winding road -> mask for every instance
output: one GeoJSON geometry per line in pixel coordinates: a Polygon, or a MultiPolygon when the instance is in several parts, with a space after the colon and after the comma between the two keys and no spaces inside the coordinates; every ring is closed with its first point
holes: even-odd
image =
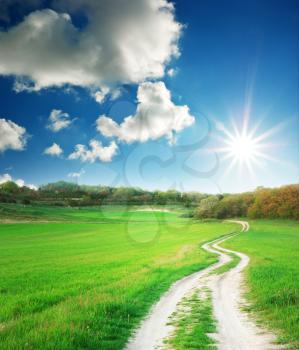
{"type": "MultiPolygon", "coordinates": [[[[273,343],[275,339],[274,335],[266,332],[254,323],[245,312],[241,311],[240,307],[243,302],[241,293],[243,280],[242,273],[243,269],[248,265],[249,259],[247,255],[220,247],[221,243],[237,234],[231,234],[224,237],[214,240],[203,245],[202,248],[207,251],[213,253],[218,254],[219,258],[218,262],[200,271],[186,277],[174,283],[171,287],[152,308],[149,314],[143,321],[125,348],[127,350],[151,350],[163,348],[163,342],[171,335],[174,330],[173,326],[168,323],[171,316],[176,310],[179,303],[186,295],[196,289],[201,288],[209,287],[212,293],[213,310],[217,325],[217,334],[210,335],[216,340],[217,349],[222,350],[266,350],[279,349],[279,347],[273,343]],[[210,273],[232,260],[231,254],[237,255],[240,259],[237,266],[224,273],[219,275],[210,273]]],[[[246,232],[250,229],[248,222],[242,221],[230,221],[241,225],[241,232],[246,232]]]]}

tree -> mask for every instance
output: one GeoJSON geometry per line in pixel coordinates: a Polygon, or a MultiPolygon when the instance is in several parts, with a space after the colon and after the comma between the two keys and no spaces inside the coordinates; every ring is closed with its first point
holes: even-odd
{"type": "Polygon", "coordinates": [[[19,187],[15,182],[11,181],[7,181],[0,185],[0,188],[2,192],[7,192],[5,193],[11,194],[15,193],[19,191],[19,187]]]}
{"type": "Polygon", "coordinates": [[[215,210],[219,202],[219,198],[217,196],[213,196],[211,195],[201,201],[199,206],[195,212],[195,217],[200,218],[211,218],[215,217],[215,210]]]}

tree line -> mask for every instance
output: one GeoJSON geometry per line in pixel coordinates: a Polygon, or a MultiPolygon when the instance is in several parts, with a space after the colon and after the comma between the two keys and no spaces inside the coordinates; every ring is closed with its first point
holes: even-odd
{"type": "Polygon", "coordinates": [[[267,188],[258,188],[252,192],[237,194],[214,195],[204,198],[194,212],[194,216],[198,218],[215,218],[220,219],[238,217],[261,218],[267,218],[272,219],[276,218],[287,219],[299,219],[299,184],[289,185],[271,189],[267,188]]]}
{"type": "Polygon", "coordinates": [[[144,205],[165,205],[180,204],[189,207],[199,204],[200,200],[207,196],[198,192],[182,193],[175,190],[161,191],[150,191],[132,187],[116,187],[102,186],[80,185],[70,182],[61,181],[41,186],[38,190],[32,190],[26,187],[19,187],[11,180],[0,185],[0,202],[25,204],[34,203],[59,206],[87,206],[113,204],[144,205]]]}
{"type": "Polygon", "coordinates": [[[197,192],[180,192],[175,190],[161,191],[150,191],[132,187],[117,187],[101,186],[79,185],[74,183],[62,181],[41,186],[38,190],[32,190],[26,187],[20,187],[11,180],[0,185],[0,202],[8,203],[35,204],[79,207],[84,206],[125,204],[126,205],[179,205],[189,208],[190,216],[201,219],[212,218],[221,219],[237,217],[268,218],[299,219],[299,184],[288,185],[273,189],[267,188],[257,188],[256,191],[237,194],[221,194],[213,195],[197,192]]]}

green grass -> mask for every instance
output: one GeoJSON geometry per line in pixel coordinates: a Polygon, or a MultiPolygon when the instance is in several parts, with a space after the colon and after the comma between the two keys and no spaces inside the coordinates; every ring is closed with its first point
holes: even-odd
{"type": "Polygon", "coordinates": [[[200,349],[202,350],[209,349],[211,350],[216,349],[213,339],[207,335],[215,332],[216,328],[212,312],[212,305],[210,293],[206,290],[207,295],[205,298],[201,297],[199,291],[195,291],[191,297],[186,297],[179,305],[177,313],[173,317],[171,324],[175,327],[175,333],[166,341],[166,349],[170,348],[174,350],[196,350],[200,349]]]}
{"type": "MultiPolygon", "coordinates": [[[[98,223],[100,222],[105,223],[109,222],[113,223],[118,222],[125,222],[133,216],[134,221],[138,220],[143,221],[152,220],[152,216],[147,212],[136,210],[144,207],[114,205],[86,207],[74,207],[76,208],[66,207],[44,206],[34,204],[30,205],[14,204],[0,204],[0,222],[22,221],[25,222],[29,221],[40,222],[68,222],[68,223],[80,221],[81,222],[98,223]]],[[[162,212],[155,212],[155,217],[168,220],[169,218],[173,219],[186,214],[189,210],[178,206],[173,206],[169,208],[173,211],[167,215],[162,212]]],[[[159,206],[155,204],[154,208],[159,208],[159,206]]],[[[160,207],[164,209],[165,205],[160,207]]]]}
{"type": "MultiPolygon", "coordinates": [[[[236,267],[240,260],[239,256],[235,254],[226,252],[225,254],[229,256],[230,256],[231,260],[227,262],[227,263],[212,271],[211,274],[215,274],[220,275],[226,272],[235,267],[236,267]]],[[[240,234],[242,233],[238,233],[236,234],[240,234]]],[[[221,242],[220,245],[222,244],[221,242]]],[[[229,239],[231,239],[230,237],[229,239]]],[[[214,249],[216,249],[215,247],[214,249]]],[[[232,236],[233,238],[233,235],[232,236]]]]}
{"type": "Polygon", "coordinates": [[[288,343],[295,349],[299,349],[299,223],[292,221],[264,221],[250,221],[251,226],[250,231],[225,242],[222,245],[228,248],[246,253],[251,258],[249,267],[247,268],[246,275],[249,288],[248,297],[252,304],[251,308],[263,323],[275,330],[280,334],[280,341],[288,343]]]}
{"type": "Polygon", "coordinates": [[[76,209],[67,208],[27,207],[11,205],[0,211],[0,220],[41,220],[45,223],[34,222],[6,224],[0,224],[0,339],[1,349],[40,349],[47,350],[96,349],[107,350],[122,349],[132,331],[151,306],[174,281],[186,275],[203,268],[215,261],[215,257],[199,249],[202,243],[234,230],[236,226],[228,223],[222,224],[217,222],[197,223],[189,219],[181,218],[173,213],[136,212],[133,208],[116,207],[76,209]]]}
{"type": "Polygon", "coordinates": [[[233,254],[225,253],[231,257],[231,260],[227,263],[213,271],[212,274],[217,274],[219,275],[224,273],[235,267],[236,267],[240,260],[240,259],[237,255],[233,254]]]}

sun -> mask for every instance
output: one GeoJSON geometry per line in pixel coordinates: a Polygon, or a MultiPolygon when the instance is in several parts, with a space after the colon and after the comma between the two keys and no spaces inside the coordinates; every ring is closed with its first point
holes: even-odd
{"type": "Polygon", "coordinates": [[[268,139],[274,134],[281,129],[281,125],[277,125],[261,133],[258,133],[258,125],[250,129],[247,122],[243,122],[243,124],[239,129],[233,121],[230,126],[226,127],[217,121],[216,127],[221,134],[217,138],[220,145],[212,150],[218,154],[219,154],[221,160],[229,162],[223,175],[224,176],[228,175],[236,165],[240,170],[244,170],[254,177],[255,175],[255,167],[265,168],[264,167],[266,161],[277,161],[273,157],[269,155],[269,150],[275,148],[275,144],[268,139]]]}
{"type": "Polygon", "coordinates": [[[258,152],[259,144],[249,135],[236,135],[229,137],[225,142],[227,145],[227,152],[230,157],[235,159],[240,162],[246,162],[255,160],[253,159],[257,157],[258,157],[258,152]]]}

